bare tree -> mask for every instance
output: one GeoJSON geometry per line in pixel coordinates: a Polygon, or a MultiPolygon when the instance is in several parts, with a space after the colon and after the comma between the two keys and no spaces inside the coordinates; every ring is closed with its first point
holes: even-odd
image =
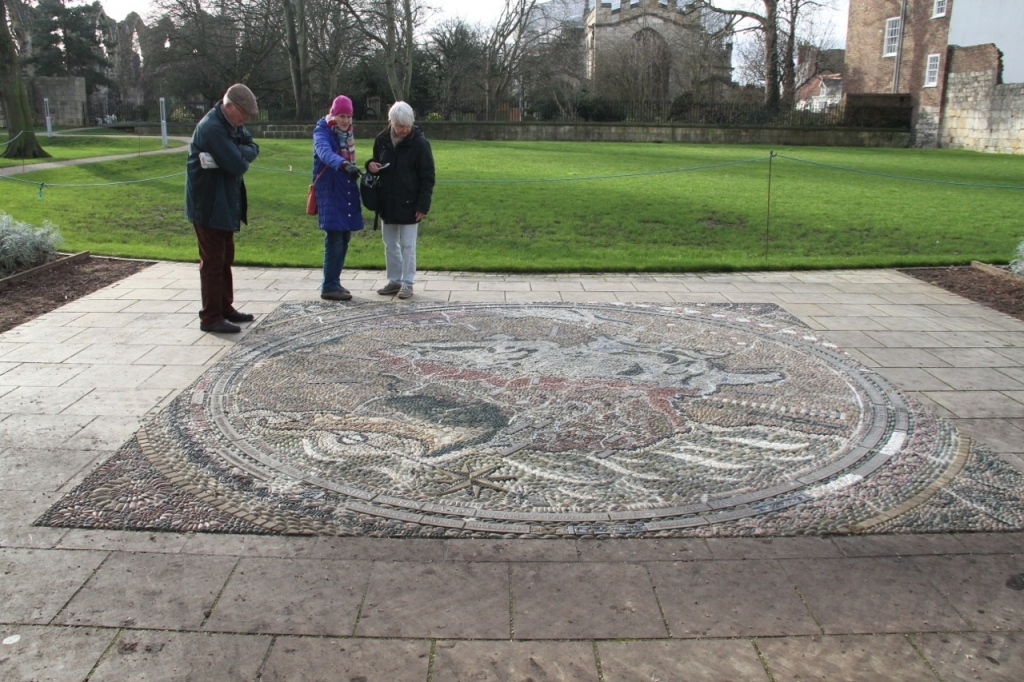
{"type": "Polygon", "coordinates": [[[798,88],[796,63],[801,33],[813,24],[813,18],[821,8],[835,8],[835,0],[746,0],[745,6],[740,8],[726,8],[721,0],[699,0],[700,6],[719,14],[731,17],[741,22],[746,21],[752,28],[756,37],[741,49],[750,58],[747,67],[749,82],[763,82],[765,90],[765,105],[772,110],[792,106],[798,88]],[[749,78],[750,65],[758,65],[763,69],[759,79],[749,78]]]}
{"type": "Polygon", "coordinates": [[[585,67],[585,40],[582,22],[563,20],[557,31],[541,43],[525,62],[523,72],[527,91],[532,97],[553,105],[562,116],[573,113],[581,92],[585,67]]]}
{"type": "Polygon", "coordinates": [[[831,24],[821,21],[822,10],[835,8],[835,0],[783,0],[784,4],[782,13],[783,23],[781,29],[785,37],[784,42],[782,78],[782,96],[785,103],[790,106],[794,104],[797,91],[824,69],[830,69],[837,66],[828,60],[821,60],[816,57],[810,65],[804,63],[802,70],[799,58],[801,47],[818,56],[835,47],[835,39],[831,24]]]}
{"type": "Polygon", "coordinates": [[[484,71],[482,85],[486,101],[486,112],[489,118],[495,102],[508,96],[511,88],[521,73],[522,64],[543,33],[541,24],[542,14],[537,11],[538,0],[506,0],[497,20],[486,31],[484,39],[484,71]]]}
{"type": "Polygon", "coordinates": [[[276,0],[157,0],[155,4],[160,14],[171,21],[160,29],[167,33],[159,60],[166,68],[164,78],[169,82],[176,81],[178,91],[199,92],[208,101],[215,101],[232,82],[244,82],[257,91],[263,88],[278,88],[284,75],[277,69],[281,59],[281,47],[284,41],[280,6],[276,0]]]}
{"type": "Polygon", "coordinates": [[[384,55],[385,69],[393,97],[397,100],[408,100],[411,87],[415,46],[415,32],[423,23],[426,8],[420,0],[335,0],[351,19],[356,27],[371,43],[379,45],[384,55]]]}
{"type": "Polygon", "coordinates": [[[295,115],[298,120],[310,119],[311,114],[309,60],[308,37],[308,26],[306,18],[306,0],[281,0],[284,12],[284,20],[285,48],[288,55],[289,66],[295,109],[295,115]]]}
{"type": "Polygon", "coordinates": [[[307,11],[310,82],[314,107],[318,99],[325,100],[339,94],[344,73],[351,70],[363,54],[368,53],[368,40],[358,29],[349,15],[344,12],[334,0],[306,0],[307,11]]]}
{"type": "Polygon", "coordinates": [[[765,89],[764,103],[769,110],[776,111],[780,108],[781,98],[780,90],[779,35],[779,3],[788,0],[747,0],[746,8],[726,8],[721,0],[697,0],[696,6],[738,20],[745,20],[753,24],[754,30],[760,33],[764,48],[764,74],[763,78],[765,89]]]}
{"type": "Polygon", "coordinates": [[[13,36],[10,32],[6,4],[8,0],[0,0],[0,97],[9,137],[9,141],[2,155],[6,158],[41,158],[50,156],[38,143],[33,130],[33,114],[28,94],[21,73],[21,67],[13,36]]]}
{"type": "Polygon", "coordinates": [[[460,18],[445,20],[434,27],[429,33],[430,42],[425,53],[435,79],[436,97],[441,116],[448,119],[459,101],[466,98],[481,75],[482,56],[484,52],[479,31],[460,18]]]}

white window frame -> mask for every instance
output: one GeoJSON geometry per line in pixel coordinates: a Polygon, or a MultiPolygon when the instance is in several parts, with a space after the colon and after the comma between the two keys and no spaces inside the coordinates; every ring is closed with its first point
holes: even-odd
{"type": "Polygon", "coordinates": [[[936,53],[927,55],[924,85],[924,87],[937,87],[938,83],[939,72],[941,61],[941,54],[936,53]]]}
{"type": "Polygon", "coordinates": [[[934,0],[933,11],[932,18],[938,18],[945,17],[947,12],[947,7],[948,3],[947,0],[934,0]]]}
{"type": "Polygon", "coordinates": [[[899,39],[901,31],[901,22],[900,17],[893,17],[886,20],[883,42],[883,57],[895,57],[898,51],[899,39]]]}

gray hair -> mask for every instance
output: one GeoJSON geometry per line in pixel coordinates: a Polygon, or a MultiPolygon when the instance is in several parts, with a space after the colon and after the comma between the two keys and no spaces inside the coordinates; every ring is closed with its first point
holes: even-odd
{"type": "Polygon", "coordinates": [[[403,101],[397,101],[391,107],[388,114],[388,119],[392,124],[402,126],[413,126],[415,119],[414,111],[410,105],[403,101]]]}
{"type": "Polygon", "coordinates": [[[240,111],[249,116],[254,116],[259,112],[255,95],[245,84],[237,83],[228,88],[223,97],[223,102],[232,104],[240,111]]]}

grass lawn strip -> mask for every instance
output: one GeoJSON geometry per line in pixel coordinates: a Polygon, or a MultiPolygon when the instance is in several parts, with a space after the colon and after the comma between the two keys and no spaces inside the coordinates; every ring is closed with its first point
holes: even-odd
{"type": "MultiPolygon", "coordinates": [[[[420,270],[523,271],[670,271],[915,266],[1008,261],[1021,237],[1019,207],[1023,189],[982,188],[983,184],[1024,188],[1024,157],[948,150],[686,145],[433,141],[438,180],[433,207],[421,229],[418,256],[420,270]],[[775,157],[771,164],[771,215],[766,212],[770,152],[839,168],[830,168],[775,157]],[[900,180],[893,175],[930,181],[900,180]]],[[[196,260],[194,236],[182,213],[183,175],[136,184],[114,184],[181,173],[185,167],[179,156],[155,156],[18,175],[30,185],[6,180],[4,210],[26,222],[58,224],[69,248],[101,254],[185,261],[196,260]],[[112,184],[96,187],[46,187],[39,201],[39,184],[112,184]]],[[[303,209],[312,149],[307,140],[259,140],[262,153],[246,177],[250,221],[238,237],[238,264],[315,267],[322,262],[322,235],[303,209]]],[[[368,229],[354,237],[346,265],[376,269],[384,264],[379,235],[368,229]]],[[[356,147],[364,161],[373,131],[362,131],[356,147]]]]}

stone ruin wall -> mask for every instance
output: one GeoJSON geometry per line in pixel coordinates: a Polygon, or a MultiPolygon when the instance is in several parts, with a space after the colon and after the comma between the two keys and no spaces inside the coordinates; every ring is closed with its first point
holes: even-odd
{"type": "Polygon", "coordinates": [[[1001,84],[1001,54],[994,44],[965,47],[951,47],[949,53],[949,65],[944,101],[944,113],[940,134],[942,147],[996,153],[1024,154],[1024,83],[1001,84]]]}

